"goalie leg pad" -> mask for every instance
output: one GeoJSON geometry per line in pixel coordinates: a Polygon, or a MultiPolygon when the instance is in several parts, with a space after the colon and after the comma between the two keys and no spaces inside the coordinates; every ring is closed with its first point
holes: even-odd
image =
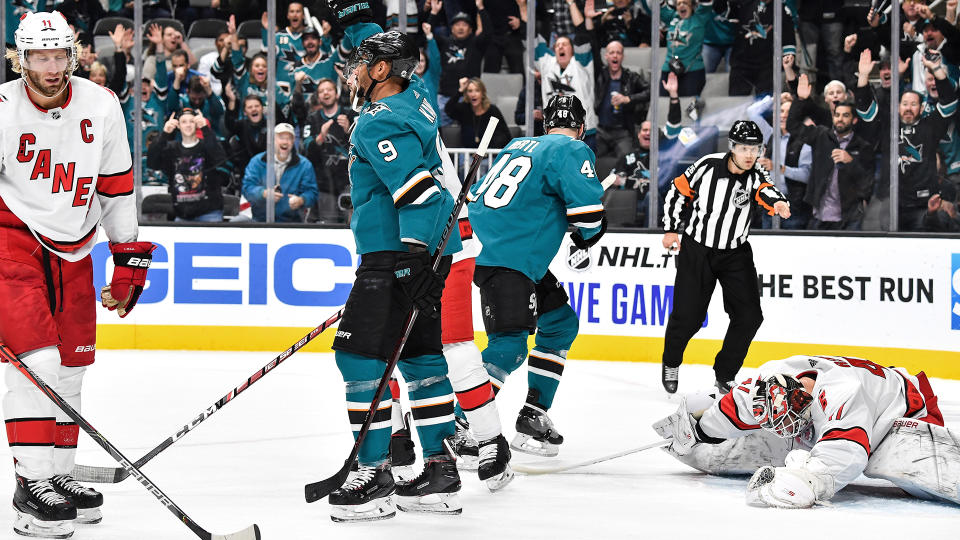
{"type": "Polygon", "coordinates": [[[960,436],[946,427],[908,418],[901,418],[894,421],[892,428],[870,456],[864,473],[867,477],[886,479],[917,498],[945,500],[960,505],[960,436]]]}
{"type": "Polygon", "coordinates": [[[796,445],[794,439],[782,439],[771,433],[758,430],[742,438],[730,439],[718,444],[696,444],[687,455],[675,456],[682,462],[705,473],[719,475],[741,475],[752,474],[764,465],[783,466],[787,455],[796,445]]]}

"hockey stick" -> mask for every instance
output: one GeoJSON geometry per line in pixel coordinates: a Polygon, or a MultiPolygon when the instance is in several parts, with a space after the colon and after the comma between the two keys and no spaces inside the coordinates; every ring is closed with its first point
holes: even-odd
{"type": "Polygon", "coordinates": [[[195,534],[203,540],[260,540],[260,532],[256,524],[237,532],[225,535],[213,535],[196,523],[135,466],[111,443],[76,411],[72,406],[51,388],[12,352],[7,346],[0,342],[0,357],[15,367],[76,423],[100,446],[117,461],[152,494],[195,534]]]}
{"type": "MultiPolygon", "coordinates": [[[[341,318],[344,312],[343,307],[333,315],[252,375],[241,384],[230,391],[184,426],[133,464],[137,468],[141,467],[215,413],[238,395],[271,371],[278,365],[298,351],[318,335],[335,323],[341,318]]],[[[106,467],[82,465],[78,464],[74,468],[72,473],[75,478],[80,481],[103,483],[119,483],[131,475],[126,467],[106,467]]]]}
{"type": "Polygon", "coordinates": [[[524,473],[530,475],[537,475],[557,473],[588,466],[647,450],[653,448],[661,447],[671,444],[672,438],[651,443],[635,448],[604,456],[573,464],[550,467],[533,467],[522,464],[511,465],[514,471],[524,473]]]}
{"type": "MultiPolygon", "coordinates": [[[[377,407],[398,362],[401,353],[419,313],[415,306],[408,314],[403,327],[403,332],[393,351],[385,369],[352,449],[342,468],[334,475],[323,480],[305,485],[305,501],[311,503],[323,498],[342,485],[348,477],[350,468],[357,457],[362,443],[371,426],[377,407]]],[[[475,181],[480,164],[486,152],[498,121],[496,118],[491,118],[482,137],[479,147],[475,153],[467,176],[443,231],[431,266],[435,272],[438,267],[443,253],[452,232],[458,223],[458,217],[471,187],[475,181]]]]}

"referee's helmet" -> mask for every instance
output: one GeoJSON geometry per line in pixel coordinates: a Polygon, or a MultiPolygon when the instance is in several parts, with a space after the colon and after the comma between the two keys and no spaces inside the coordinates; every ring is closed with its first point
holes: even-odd
{"type": "Polygon", "coordinates": [[[747,120],[738,120],[732,126],[729,132],[728,137],[731,144],[740,144],[752,146],[763,146],[763,136],[761,130],[755,122],[747,120]]]}

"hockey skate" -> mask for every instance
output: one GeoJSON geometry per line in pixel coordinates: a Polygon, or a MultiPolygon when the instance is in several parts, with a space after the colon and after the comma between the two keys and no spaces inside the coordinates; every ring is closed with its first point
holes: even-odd
{"type": "Polygon", "coordinates": [[[381,520],[391,518],[396,515],[396,509],[392,496],[397,489],[388,463],[378,467],[359,466],[344,485],[331,493],[328,500],[331,505],[331,519],[336,522],[361,522],[381,520]]]}
{"type": "Polygon", "coordinates": [[[103,503],[103,498],[102,494],[91,488],[82,485],[74,479],[71,474],[53,476],[51,483],[54,489],[72,503],[77,510],[76,523],[87,524],[95,524],[102,521],[101,507],[103,503]]]}
{"type": "Polygon", "coordinates": [[[459,460],[459,467],[465,470],[472,471],[478,470],[479,462],[479,449],[478,444],[469,431],[469,423],[464,419],[457,417],[455,418],[456,430],[455,434],[444,441],[449,450],[459,460]]]}
{"type": "Polygon", "coordinates": [[[676,393],[678,386],[678,377],[679,367],[669,367],[664,364],[662,366],[662,383],[665,390],[668,394],[672,394],[676,393]]]}
{"type": "Polygon", "coordinates": [[[390,460],[392,473],[397,482],[409,480],[415,476],[413,466],[416,460],[415,445],[411,435],[410,424],[410,414],[408,411],[403,417],[404,427],[392,434],[390,441],[390,460]]]}
{"type": "Polygon", "coordinates": [[[563,441],[563,436],[558,433],[546,413],[526,405],[521,409],[516,422],[516,434],[510,445],[515,450],[526,453],[546,457],[555,457],[559,452],[559,446],[563,441]]]}
{"type": "Polygon", "coordinates": [[[480,443],[479,448],[479,467],[478,472],[480,480],[485,481],[490,491],[498,491],[510,483],[514,476],[513,472],[509,464],[511,457],[509,446],[503,435],[498,435],[494,438],[480,443]]]}
{"type": "Polygon", "coordinates": [[[734,388],[736,387],[736,381],[726,381],[716,380],[715,385],[719,392],[724,395],[730,392],[734,388]]]}
{"type": "Polygon", "coordinates": [[[49,479],[39,480],[29,480],[16,474],[16,487],[13,500],[13,506],[17,515],[14,525],[14,532],[20,535],[29,537],[62,539],[71,537],[74,532],[73,520],[77,518],[77,510],[70,501],[57,492],[49,479]]]}
{"type": "Polygon", "coordinates": [[[461,488],[461,484],[454,457],[445,454],[428,457],[422,473],[410,482],[398,485],[397,490],[397,506],[401,511],[453,515],[462,513],[462,507],[457,494],[461,488]]]}

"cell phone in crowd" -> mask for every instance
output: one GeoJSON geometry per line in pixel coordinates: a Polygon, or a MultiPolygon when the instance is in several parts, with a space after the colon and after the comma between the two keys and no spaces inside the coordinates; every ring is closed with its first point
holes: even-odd
{"type": "Polygon", "coordinates": [[[277,193],[282,194],[282,190],[280,185],[278,184],[276,184],[274,188],[274,191],[277,193]]]}

